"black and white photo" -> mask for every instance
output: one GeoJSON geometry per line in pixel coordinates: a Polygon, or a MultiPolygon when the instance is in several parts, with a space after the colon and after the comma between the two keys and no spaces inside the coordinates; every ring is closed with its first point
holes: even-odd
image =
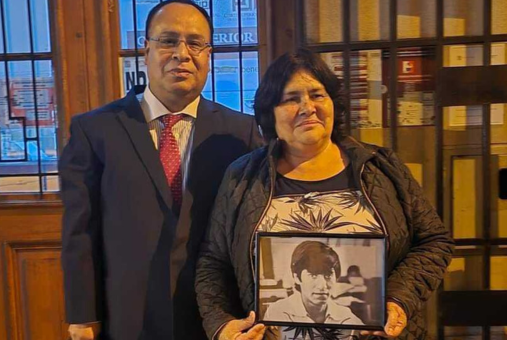
{"type": "Polygon", "coordinates": [[[257,310],[259,321],[266,324],[294,326],[299,325],[333,327],[348,329],[381,329],[385,323],[385,240],[382,236],[366,235],[313,234],[303,233],[259,233],[257,241],[257,310]]]}

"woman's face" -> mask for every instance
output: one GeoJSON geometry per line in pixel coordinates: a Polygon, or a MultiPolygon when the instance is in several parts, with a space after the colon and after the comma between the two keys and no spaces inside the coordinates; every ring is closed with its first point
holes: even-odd
{"type": "Polygon", "coordinates": [[[284,141],[290,146],[301,148],[313,146],[317,144],[327,143],[331,137],[334,120],[334,111],[333,102],[322,84],[307,71],[301,70],[294,74],[287,83],[284,90],[281,101],[274,109],[275,121],[275,128],[279,139],[284,141]]]}

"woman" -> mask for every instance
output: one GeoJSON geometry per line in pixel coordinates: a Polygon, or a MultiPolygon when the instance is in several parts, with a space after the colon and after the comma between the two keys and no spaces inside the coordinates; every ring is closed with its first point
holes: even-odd
{"type": "MultiPolygon", "coordinates": [[[[304,231],[334,233],[378,233],[387,236],[388,258],[387,302],[388,320],[384,332],[376,332],[372,334],[403,339],[425,339],[426,333],[420,313],[421,305],[438,286],[451,259],[453,242],[436,213],[424,196],[422,190],[403,163],[388,149],[361,143],[338,132],[343,111],[339,97],[340,83],[318,56],[306,50],[300,50],[295,54],[286,54],[277,59],[268,69],[256,93],[254,106],[256,119],[269,145],[239,159],[230,166],[223,180],[215,205],[206,239],[203,244],[197,267],[196,285],[197,297],[205,329],[210,339],[281,339],[292,336],[284,329],[267,328],[260,324],[254,326],[254,313],[243,319],[254,307],[253,241],[256,231],[304,231]]],[[[320,333],[324,330],[306,329],[301,332],[309,339],[309,332],[320,333]]],[[[333,338],[354,338],[353,334],[342,332],[333,338]]]]}

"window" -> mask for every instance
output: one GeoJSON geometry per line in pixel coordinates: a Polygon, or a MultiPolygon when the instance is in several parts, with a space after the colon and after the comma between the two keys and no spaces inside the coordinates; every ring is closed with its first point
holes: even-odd
{"type": "MultiPolygon", "coordinates": [[[[195,2],[207,10],[211,17],[214,26],[213,49],[211,68],[206,85],[202,93],[205,98],[215,101],[236,110],[253,114],[253,98],[258,85],[259,73],[259,56],[258,13],[256,0],[196,0],[195,2]]],[[[121,37],[120,64],[122,79],[122,92],[126,94],[135,84],[144,85],[148,82],[146,68],[143,61],[143,53],[145,38],[145,21],[150,9],[160,2],[159,0],[120,0],[119,6],[120,14],[120,33],[121,37]]]]}
{"type": "Polygon", "coordinates": [[[1,18],[0,33],[0,193],[37,193],[42,194],[59,190],[57,171],[57,135],[58,123],[55,97],[48,0],[1,0],[0,5],[1,18]]]}

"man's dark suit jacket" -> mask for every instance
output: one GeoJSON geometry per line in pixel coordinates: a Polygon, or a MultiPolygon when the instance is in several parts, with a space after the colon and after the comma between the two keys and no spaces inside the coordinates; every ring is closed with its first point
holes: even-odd
{"type": "Polygon", "coordinates": [[[102,339],[129,340],[156,340],[156,336],[143,334],[147,323],[158,322],[145,315],[150,279],[160,286],[167,277],[167,291],[158,290],[156,300],[172,302],[173,339],[206,339],[201,323],[194,292],[194,275],[196,259],[212,205],[226,167],[237,158],[257,147],[261,143],[253,117],[238,113],[220,105],[201,98],[195,123],[191,155],[181,210],[175,211],[166,178],[136,94],[143,91],[144,87],[135,87],[126,97],[98,109],[72,118],[71,137],[61,156],[59,169],[62,183],[62,198],[65,206],[62,237],[62,253],[67,323],[82,323],[100,320],[103,324],[102,339]],[[153,260],[158,252],[167,253],[166,260],[155,265],[153,260]],[[161,235],[166,239],[162,244],[161,235]]]}

